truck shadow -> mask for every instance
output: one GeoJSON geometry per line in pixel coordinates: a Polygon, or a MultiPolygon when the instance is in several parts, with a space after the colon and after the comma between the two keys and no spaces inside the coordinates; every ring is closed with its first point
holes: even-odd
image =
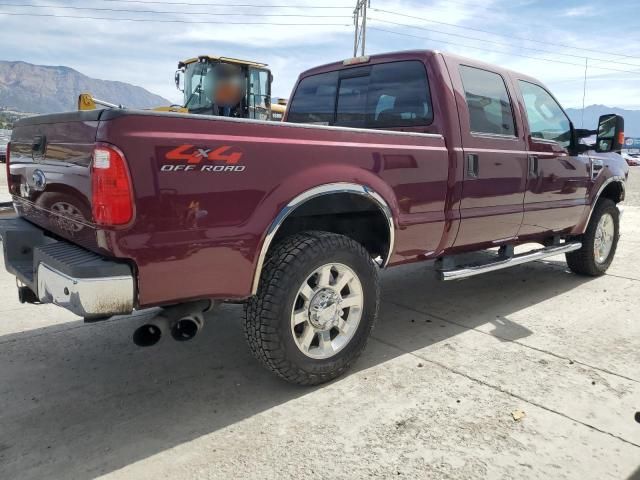
{"type": "MultiPolygon", "coordinates": [[[[191,343],[185,344],[168,341],[149,349],[140,349],[131,344],[130,335],[141,319],[113,320],[93,325],[78,322],[0,337],[0,478],[88,478],[108,473],[202,436],[218,431],[273,407],[305,395],[313,395],[316,389],[291,386],[270,375],[248,353],[241,327],[241,306],[229,305],[208,321],[201,335],[191,343]]],[[[433,277],[433,272],[421,265],[408,265],[386,272],[383,276],[383,297],[380,321],[368,348],[351,373],[367,369],[404,353],[445,341],[467,329],[492,324],[490,333],[505,341],[526,337],[534,333],[510,320],[509,315],[574,289],[587,280],[567,273],[560,266],[537,263],[456,283],[439,283],[433,277]]]]}

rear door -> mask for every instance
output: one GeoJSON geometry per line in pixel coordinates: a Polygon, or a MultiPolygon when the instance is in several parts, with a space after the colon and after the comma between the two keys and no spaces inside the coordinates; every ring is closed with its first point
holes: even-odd
{"type": "Polygon", "coordinates": [[[456,64],[453,68],[459,73],[452,72],[452,80],[458,93],[458,104],[464,160],[463,190],[460,206],[461,223],[454,246],[463,246],[500,243],[515,238],[519,231],[523,215],[523,204],[527,166],[527,155],[521,120],[515,109],[509,91],[510,80],[499,73],[478,67],[456,64]]]}
{"type": "Polygon", "coordinates": [[[526,146],[530,152],[530,163],[524,203],[524,219],[519,235],[523,236],[547,232],[561,231],[573,227],[581,216],[587,203],[587,191],[590,180],[590,167],[589,158],[585,155],[572,155],[570,151],[572,132],[570,120],[553,96],[542,86],[527,80],[517,80],[524,112],[528,120],[526,125],[528,141],[526,146]]]}

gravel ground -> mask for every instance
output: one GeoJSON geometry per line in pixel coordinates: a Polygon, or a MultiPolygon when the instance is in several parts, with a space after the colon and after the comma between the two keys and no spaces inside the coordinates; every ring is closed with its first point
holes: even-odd
{"type": "Polygon", "coordinates": [[[57,307],[19,305],[12,276],[0,272],[0,479],[82,478],[151,479],[416,478],[485,478],[622,479],[640,475],[640,423],[633,418],[640,409],[640,256],[640,167],[632,172],[620,246],[609,274],[593,280],[567,273],[562,257],[445,285],[434,280],[431,271],[420,264],[391,269],[383,275],[383,301],[379,323],[363,357],[347,376],[317,389],[288,386],[265,371],[248,353],[241,330],[241,307],[229,305],[209,320],[202,334],[188,345],[167,341],[152,349],[137,349],[130,341],[132,330],[143,321],[139,316],[88,325],[57,307]]]}

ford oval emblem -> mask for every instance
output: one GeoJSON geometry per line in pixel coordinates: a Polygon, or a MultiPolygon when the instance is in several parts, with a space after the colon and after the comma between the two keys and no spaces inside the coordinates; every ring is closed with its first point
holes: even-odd
{"type": "Polygon", "coordinates": [[[38,190],[42,190],[45,188],[46,184],[46,177],[43,171],[42,171],[38,169],[33,172],[32,177],[34,188],[34,189],[38,190]]]}

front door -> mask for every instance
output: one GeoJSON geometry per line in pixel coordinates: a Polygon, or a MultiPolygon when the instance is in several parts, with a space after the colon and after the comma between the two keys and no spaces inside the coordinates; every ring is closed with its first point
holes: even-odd
{"type": "Polygon", "coordinates": [[[464,161],[463,191],[460,206],[461,223],[454,246],[498,244],[516,238],[522,222],[527,163],[527,155],[524,136],[519,115],[514,115],[514,110],[507,86],[508,79],[495,72],[459,64],[460,81],[457,90],[464,92],[466,105],[459,105],[460,122],[464,161]]]}
{"type": "Polygon", "coordinates": [[[524,204],[524,217],[519,236],[533,235],[546,232],[550,233],[566,231],[574,226],[586,207],[588,186],[590,182],[590,164],[587,155],[572,155],[570,151],[572,132],[570,120],[552,95],[541,86],[529,81],[519,80],[518,85],[528,120],[528,130],[529,169],[524,204]]]}

